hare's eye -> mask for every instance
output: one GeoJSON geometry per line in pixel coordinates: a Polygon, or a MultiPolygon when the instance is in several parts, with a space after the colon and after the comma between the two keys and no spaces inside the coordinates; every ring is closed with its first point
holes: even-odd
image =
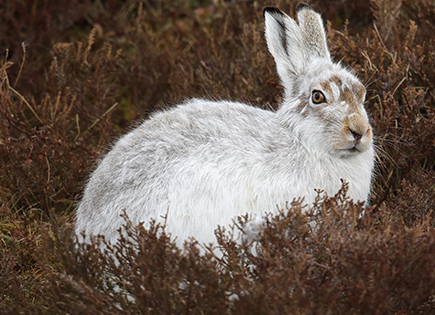
{"type": "Polygon", "coordinates": [[[315,104],[320,104],[326,102],[326,100],[325,96],[321,91],[315,90],[312,93],[312,102],[315,104]]]}

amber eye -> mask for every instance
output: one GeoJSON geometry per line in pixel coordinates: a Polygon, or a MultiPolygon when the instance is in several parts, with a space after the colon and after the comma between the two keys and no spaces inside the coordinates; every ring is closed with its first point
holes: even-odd
{"type": "Polygon", "coordinates": [[[326,102],[326,100],[325,96],[321,91],[315,90],[312,93],[312,102],[315,104],[320,104],[326,102]]]}

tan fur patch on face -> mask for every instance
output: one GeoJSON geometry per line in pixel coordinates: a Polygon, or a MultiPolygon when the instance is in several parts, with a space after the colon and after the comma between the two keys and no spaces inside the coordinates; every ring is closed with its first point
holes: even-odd
{"type": "Polygon", "coordinates": [[[362,113],[362,112],[358,110],[352,113],[345,118],[344,123],[347,129],[348,129],[347,132],[353,131],[361,135],[364,135],[367,131],[369,127],[369,125],[367,119],[362,113]]]}
{"type": "Polygon", "coordinates": [[[336,84],[340,92],[339,95],[338,102],[343,102],[349,106],[347,114],[342,123],[342,128],[340,131],[342,141],[338,141],[336,149],[338,149],[349,143],[349,139],[352,135],[352,133],[357,133],[363,136],[359,145],[368,145],[372,138],[372,132],[367,118],[360,106],[363,103],[366,91],[364,86],[358,82],[353,82],[345,84],[342,79],[337,76],[333,76],[328,80],[329,84],[323,83],[322,88],[334,84],[336,84]]]}
{"type": "Polygon", "coordinates": [[[362,102],[366,91],[363,85],[359,83],[360,82],[352,84],[350,88],[346,86],[343,88],[343,81],[337,76],[332,76],[329,81],[334,83],[338,86],[341,91],[339,101],[343,101],[347,103],[352,111],[357,111],[359,107],[359,103],[362,102]]]}
{"type": "Polygon", "coordinates": [[[352,90],[351,90],[347,87],[345,87],[345,88],[341,90],[339,101],[343,101],[347,103],[352,110],[355,111],[358,109],[358,103],[356,102],[355,95],[352,90]]]}
{"type": "Polygon", "coordinates": [[[330,81],[336,84],[340,89],[341,90],[343,83],[342,85],[342,80],[337,76],[332,76],[330,79],[330,81]]]}
{"type": "Polygon", "coordinates": [[[369,144],[373,136],[372,127],[371,129],[370,125],[366,133],[366,138],[362,140],[365,140],[365,144],[368,145],[368,142],[369,144]]]}
{"type": "MultiPolygon", "coordinates": [[[[297,107],[297,111],[300,113],[304,113],[303,112],[306,107],[308,103],[307,99],[305,98],[307,97],[302,96],[300,97],[299,98],[300,102],[297,107]]],[[[305,112],[305,116],[307,116],[308,112],[305,112]]]]}
{"type": "Polygon", "coordinates": [[[329,95],[332,95],[332,89],[330,85],[330,82],[328,81],[326,82],[321,82],[320,85],[324,91],[325,92],[329,95]]]}
{"type": "Polygon", "coordinates": [[[352,90],[354,91],[356,98],[359,102],[363,102],[364,101],[364,97],[366,93],[366,90],[363,84],[359,83],[357,83],[352,85],[352,90]]]}

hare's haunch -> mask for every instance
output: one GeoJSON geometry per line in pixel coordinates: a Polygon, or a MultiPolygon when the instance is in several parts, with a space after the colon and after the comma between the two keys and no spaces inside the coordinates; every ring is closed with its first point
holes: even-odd
{"type": "Polygon", "coordinates": [[[244,104],[225,101],[217,102],[193,99],[170,110],[159,112],[117,141],[90,177],[77,212],[76,234],[103,234],[108,241],[115,241],[119,235],[117,231],[125,222],[121,216],[123,209],[134,224],[149,223],[151,219],[166,220],[166,231],[177,237],[179,245],[191,235],[201,242],[215,242],[214,231],[218,225],[228,226],[233,218],[247,213],[257,217],[276,210],[295,198],[304,197],[306,202],[312,203],[316,195],[316,189],[322,189],[331,196],[341,188],[341,178],[349,183],[349,196],[356,201],[368,201],[374,160],[372,132],[364,106],[365,88],[355,76],[338,64],[332,63],[321,16],[306,5],[298,7],[298,22],[276,8],[265,8],[264,13],[267,45],[276,62],[277,70],[285,90],[285,98],[277,112],[266,111],[244,104]]]}

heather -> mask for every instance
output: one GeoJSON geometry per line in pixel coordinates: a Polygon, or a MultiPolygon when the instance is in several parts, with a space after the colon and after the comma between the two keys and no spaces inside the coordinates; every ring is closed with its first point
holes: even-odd
{"type": "Polygon", "coordinates": [[[76,206],[88,175],[113,141],[155,110],[168,108],[190,97],[204,97],[242,101],[273,111],[283,98],[272,56],[268,53],[263,34],[263,7],[274,5],[293,16],[298,1],[92,1],[2,1],[0,10],[0,313],[10,314],[25,313],[154,313],[391,314],[435,313],[435,79],[434,2],[424,0],[327,1],[312,1],[308,3],[327,20],[328,39],[333,59],[351,67],[367,87],[366,107],[375,133],[378,156],[370,207],[366,210],[346,198],[346,183],[337,195],[318,200],[313,209],[307,209],[300,200],[293,202],[277,216],[271,217],[255,251],[231,241],[229,227],[223,227],[216,232],[225,256],[216,257],[191,242],[181,251],[157,224],[148,230],[126,223],[131,238],[106,248],[106,255],[98,249],[98,244],[76,246],[72,233],[76,206]],[[317,222],[313,230],[307,222],[317,222]]]}

